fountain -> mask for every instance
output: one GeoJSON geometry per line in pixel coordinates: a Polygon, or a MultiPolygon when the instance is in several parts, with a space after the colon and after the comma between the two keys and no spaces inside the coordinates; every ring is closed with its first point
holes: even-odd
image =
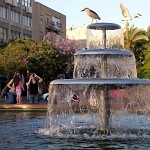
{"type": "Polygon", "coordinates": [[[100,47],[102,48],[95,49],[97,48],[86,49],[77,51],[74,55],[74,68],[73,79],[58,79],[51,82],[49,86],[49,100],[48,107],[47,124],[47,128],[54,126],[55,127],[64,127],[68,126],[74,129],[82,127],[83,130],[84,125],[87,127],[94,127],[98,133],[106,133],[114,128],[118,130],[124,127],[126,123],[118,122],[116,124],[116,120],[120,120],[116,116],[119,114],[121,116],[125,114],[133,114],[137,115],[142,114],[148,114],[150,111],[150,79],[141,79],[137,78],[136,64],[134,55],[131,51],[122,49],[114,48],[109,42],[107,38],[107,31],[112,30],[120,29],[119,25],[112,23],[95,23],[87,26],[88,29],[93,30],[102,31],[102,41],[100,47]],[[120,124],[124,124],[121,126],[120,124]]]}
{"type": "Polygon", "coordinates": [[[89,49],[77,51],[74,56],[74,79],[61,79],[52,81],[49,86],[49,92],[50,94],[47,112],[39,111],[26,111],[28,112],[15,111],[5,112],[2,108],[0,115],[0,134],[1,132],[0,145],[1,149],[25,149],[45,149],[43,150],[52,149],[111,149],[116,150],[120,149],[124,150],[131,149],[149,149],[150,145],[150,80],[146,79],[137,79],[135,60],[133,53],[131,51],[115,48],[108,40],[108,34],[107,30],[117,29],[121,27],[119,25],[107,23],[90,24],[87,28],[98,30],[98,32],[102,32],[102,36],[107,38],[97,46],[102,48],[95,49],[95,45],[91,44],[89,49]]]}

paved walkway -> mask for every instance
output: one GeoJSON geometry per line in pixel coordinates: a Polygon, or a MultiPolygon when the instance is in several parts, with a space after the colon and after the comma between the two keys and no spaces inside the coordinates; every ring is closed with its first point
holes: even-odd
{"type": "MultiPolygon", "coordinates": [[[[29,100],[25,97],[27,96],[22,97],[23,99],[23,104],[29,104],[29,100]]],[[[40,99],[39,104],[47,104],[48,102],[48,101],[41,98],[40,99]]],[[[3,98],[0,99],[0,104],[5,104],[6,102],[7,101],[3,98]]]]}
{"type": "Polygon", "coordinates": [[[6,100],[3,98],[0,99],[0,112],[9,111],[47,111],[47,107],[48,101],[43,99],[40,99],[39,104],[30,104],[26,97],[23,97],[23,104],[6,104],[6,100]]]}

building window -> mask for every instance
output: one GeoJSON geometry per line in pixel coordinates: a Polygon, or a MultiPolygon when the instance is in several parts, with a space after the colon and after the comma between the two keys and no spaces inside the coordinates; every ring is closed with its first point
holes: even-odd
{"type": "Polygon", "coordinates": [[[8,29],[0,27],[0,39],[4,39],[4,40],[8,39],[8,29]]]}
{"type": "Polygon", "coordinates": [[[31,18],[28,16],[23,15],[23,25],[25,26],[32,27],[32,18],[31,18]]]}
{"type": "Polygon", "coordinates": [[[20,32],[12,30],[11,31],[11,38],[13,39],[20,38],[20,32]]]}
{"type": "Polygon", "coordinates": [[[46,15],[45,17],[46,23],[46,25],[49,25],[52,21],[51,20],[51,16],[50,15],[46,15]]]}
{"type": "Polygon", "coordinates": [[[20,23],[20,13],[17,12],[12,10],[11,13],[11,21],[13,21],[17,23],[20,23]]]}
{"type": "Polygon", "coordinates": [[[42,25],[43,21],[43,17],[44,16],[40,15],[40,22],[42,25]]]}
{"type": "Polygon", "coordinates": [[[32,38],[31,35],[23,34],[23,39],[29,39],[27,38],[31,39],[32,38]]]}
{"type": "Polygon", "coordinates": [[[3,28],[0,27],[0,39],[3,39],[3,28]]]}
{"type": "Polygon", "coordinates": [[[8,18],[8,9],[4,7],[0,6],[0,17],[5,18],[9,19],[8,18]]]}
{"type": "Polygon", "coordinates": [[[31,0],[22,0],[22,5],[25,6],[30,6],[31,8],[31,0]]]}

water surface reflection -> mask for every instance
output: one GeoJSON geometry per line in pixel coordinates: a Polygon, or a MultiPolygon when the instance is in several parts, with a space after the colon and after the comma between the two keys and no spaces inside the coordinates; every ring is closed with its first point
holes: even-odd
{"type": "MultiPolygon", "coordinates": [[[[51,150],[84,149],[100,149],[98,150],[112,149],[116,150],[121,149],[125,150],[134,149],[149,149],[150,145],[150,131],[146,127],[146,131],[141,134],[141,130],[123,130],[125,131],[113,129],[111,135],[107,136],[102,135],[98,135],[95,128],[89,127],[80,128],[73,131],[77,132],[70,132],[73,134],[68,134],[71,130],[67,128],[60,134],[60,129],[59,129],[59,134],[55,132],[57,128],[48,128],[50,129],[45,128],[46,112],[15,112],[17,113],[11,112],[0,112],[0,131],[1,135],[0,142],[0,149],[5,150],[15,149],[16,150],[26,150],[24,149],[33,150],[51,150]],[[56,134],[51,134],[54,133],[56,134]]],[[[78,125],[82,122],[78,122],[78,125]]],[[[83,121],[82,124],[83,126],[83,121]]]]}

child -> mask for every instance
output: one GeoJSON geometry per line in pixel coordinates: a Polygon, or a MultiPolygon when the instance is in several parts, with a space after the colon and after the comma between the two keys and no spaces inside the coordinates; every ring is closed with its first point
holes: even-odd
{"type": "Polygon", "coordinates": [[[16,93],[16,98],[17,104],[21,104],[21,100],[23,99],[21,99],[22,89],[24,92],[24,88],[23,83],[20,77],[20,75],[19,77],[18,75],[14,77],[14,81],[16,93]]]}

